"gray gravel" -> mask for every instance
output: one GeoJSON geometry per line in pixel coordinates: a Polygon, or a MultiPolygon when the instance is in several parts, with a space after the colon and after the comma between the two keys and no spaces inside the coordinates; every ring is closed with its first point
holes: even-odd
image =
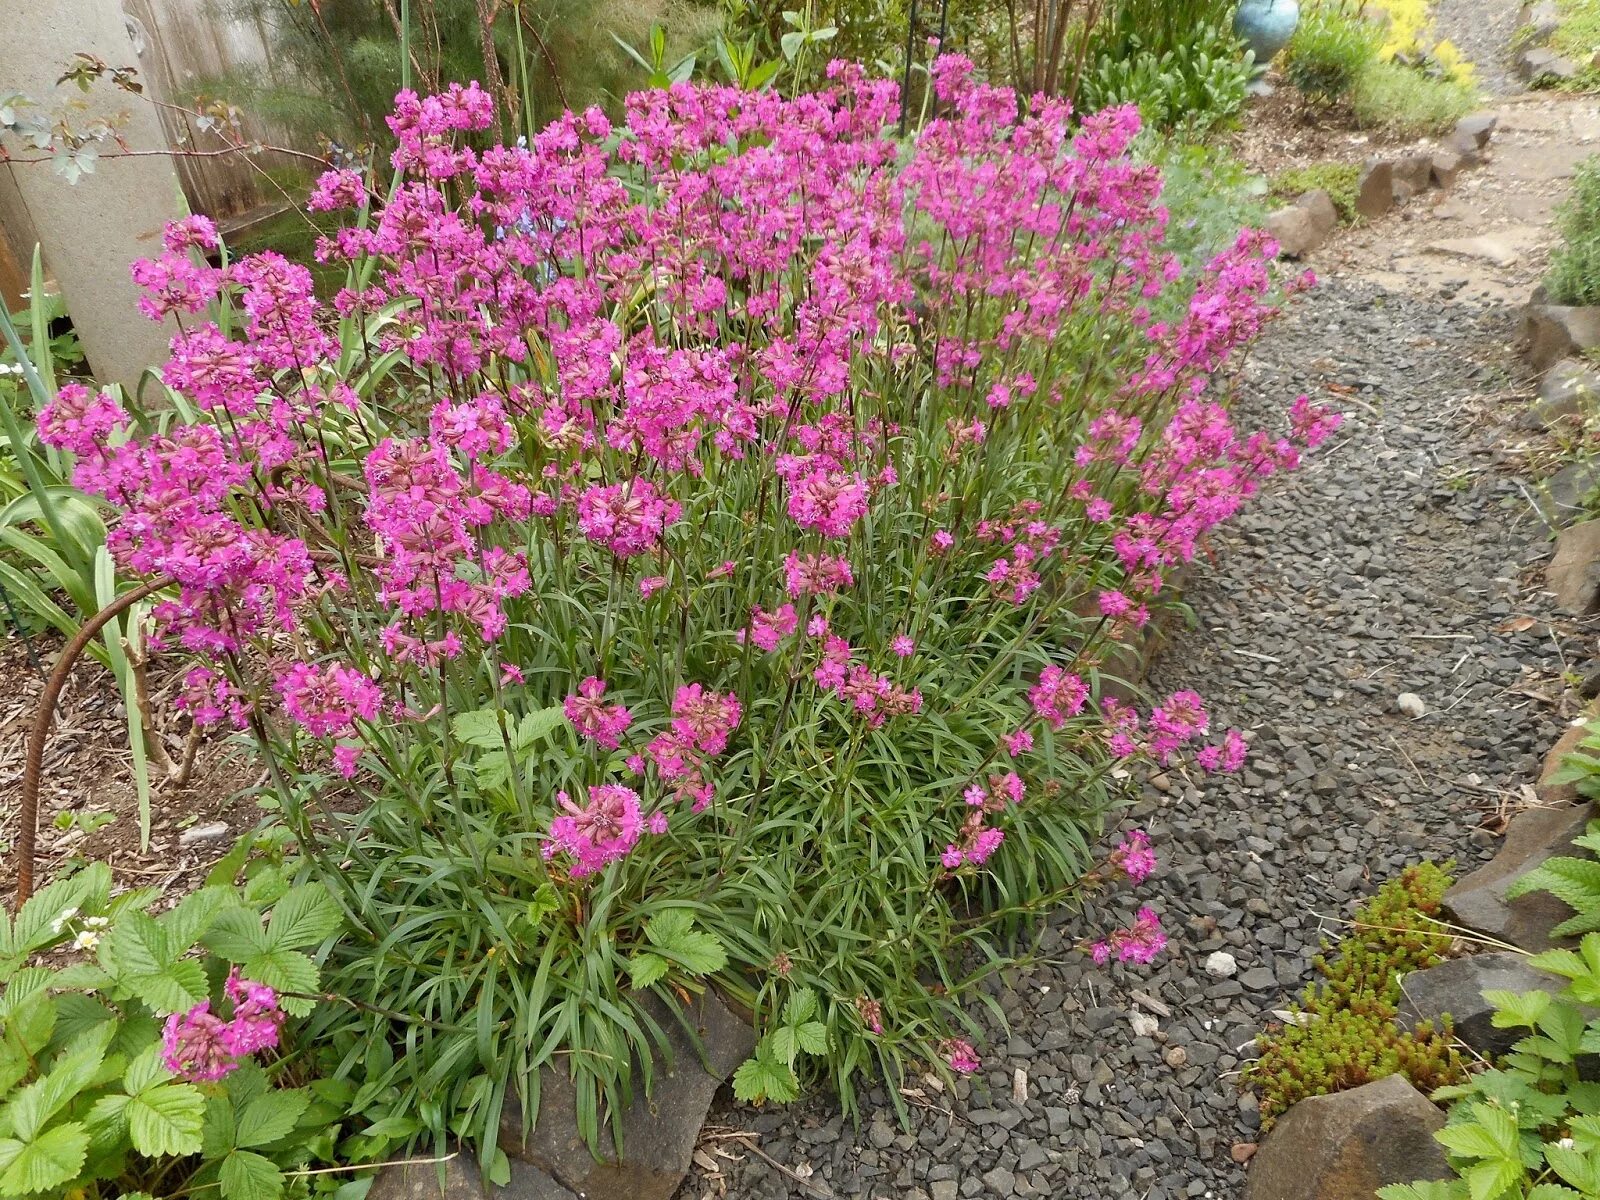
{"type": "Polygon", "coordinates": [[[1155,898],[1173,943],[1152,969],[1096,969],[1070,946],[1132,911],[1131,894],[1062,917],[1044,934],[1042,961],[1009,981],[999,997],[1011,1024],[981,1048],[988,1069],[946,1097],[930,1091],[909,1133],[895,1125],[880,1088],[857,1129],[825,1097],[767,1113],[720,1101],[710,1123],[754,1132],[764,1153],[806,1179],[804,1185],[752,1154],[711,1180],[697,1170],[679,1195],[890,1197],[902,1200],[1047,1196],[1149,1200],[1238,1196],[1244,1177],[1230,1150],[1258,1137],[1254,1099],[1238,1090],[1235,1076],[1259,1027],[1311,979],[1310,957],[1355,902],[1412,861],[1454,858],[1465,870],[1491,855],[1495,839],[1477,826],[1499,799],[1532,779],[1561,722],[1526,690],[1560,691],[1559,672],[1586,666],[1575,637],[1512,618],[1544,615],[1535,569],[1548,547],[1515,479],[1497,469],[1498,420],[1514,418],[1514,404],[1483,417],[1484,397],[1505,392],[1511,315],[1329,283],[1302,299],[1265,337],[1239,377],[1241,415],[1278,410],[1300,391],[1341,398],[1347,424],[1301,472],[1279,479],[1215,545],[1216,559],[1189,591],[1200,624],[1176,636],[1154,671],[1158,690],[1194,687],[1210,699],[1217,721],[1246,729],[1253,757],[1241,775],[1197,787],[1178,776],[1152,778],[1128,820],[1151,830],[1164,865],[1139,896],[1155,898]],[[1217,978],[1203,964],[1219,949],[1237,958],[1237,974],[1217,978]],[[1154,1035],[1135,1036],[1130,1017],[1142,1008],[1160,1018],[1154,1035]],[[1397,711],[1398,694],[1412,691],[1427,707],[1420,720],[1397,711]],[[1027,1102],[1014,1102],[1016,1070],[1027,1073],[1027,1102]]]}
{"type": "Polygon", "coordinates": [[[1512,95],[1524,90],[1523,84],[1513,76],[1510,64],[1512,39],[1518,25],[1523,0],[1439,0],[1435,12],[1435,28],[1439,37],[1452,41],[1468,60],[1476,65],[1478,78],[1487,91],[1495,95],[1512,95]]]}

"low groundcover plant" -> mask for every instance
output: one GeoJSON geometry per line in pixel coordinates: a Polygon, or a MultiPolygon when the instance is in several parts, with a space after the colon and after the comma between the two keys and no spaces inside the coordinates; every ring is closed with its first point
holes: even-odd
{"type": "MultiPolygon", "coordinates": [[[[743,1098],[786,1100],[819,1069],[853,1111],[863,1071],[979,1070],[981,983],[1012,961],[1022,923],[1075,893],[1150,874],[1150,845],[1134,835],[1097,863],[1091,846],[1134,758],[1227,771],[1244,759],[1241,734],[1213,728],[1201,697],[1182,692],[1142,710],[1102,686],[1206,534],[1338,422],[1300,397],[1282,435],[1238,432],[1208,381],[1272,316],[1271,242],[1251,231],[1192,275],[1164,250],[1160,173],[1128,156],[1138,114],[1119,108],[1076,121],[1065,103],[980,84],[961,57],[934,65],[937,114],[900,140],[896,86],[835,63],[829,90],[796,98],[689,83],[631,96],[620,128],[596,110],[563,116],[526,146],[484,146],[491,101],[475,85],[396,100],[392,189],[341,169],[322,178],[311,206],[353,215],[319,252],[349,265],[349,287],[319,303],[306,270],[268,252],[214,268],[215,229],[199,216],[169,228],[166,254],[136,268],[150,314],[179,320],[165,374],[171,411],[130,414],[110,396],[65,386],[39,419],[45,440],[77,455],[77,482],[117,508],[110,545],[125,571],[175,581],[154,615],[161,646],[194,659],[183,701],[194,718],[253,736],[310,872],[341,898],[351,931],[327,952],[325,987],[349,999],[312,1018],[338,1072],[364,1081],[356,1106],[441,1138],[464,1134],[488,1146],[511,1096],[531,1120],[543,1068],[574,1079],[578,1121],[589,1137],[649,1073],[663,1018],[708,985],[754,1015],[761,1042],[735,1082],[743,1098]]],[[[1148,962],[1164,941],[1155,904],[1082,947],[1105,963],[1148,962]]]]}

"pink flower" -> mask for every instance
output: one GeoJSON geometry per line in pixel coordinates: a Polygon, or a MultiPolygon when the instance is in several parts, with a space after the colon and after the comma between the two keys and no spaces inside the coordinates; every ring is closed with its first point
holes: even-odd
{"type": "Polygon", "coordinates": [[[1078,677],[1055,665],[1042,670],[1038,684],[1028,692],[1028,696],[1034,712],[1056,729],[1062,728],[1066,721],[1083,710],[1089,695],[1088,686],[1078,677]]]}
{"type": "Polygon", "coordinates": [[[625,856],[637,842],[644,826],[637,792],[619,785],[601,785],[590,788],[588,803],[580,808],[565,792],[558,793],[558,812],[551,822],[549,848],[569,855],[575,860],[569,872],[575,878],[586,876],[625,856]]]}
{"type": "Polygon", "coordinates": [[[848,536],[855,522],[865,515],[868,505],[868,487],[859,475],[816,469],[793,484],[788,503],[789,515],[803,528],[815,528],[826,537],[843,538],[848,536]]]}
{"type": "Polygon", "coordinates": [[[1148,836],[1144,831],[1135,829],[1130,831],[1112,852],[1108,860],[1110,866],[1120,870],[1133,882],[1138,883],[1148,877],[1156,868],[1157,861],[1148,836]]]}
{"type": "Polygon", "coordinates": [[[316,737],[341,736],[354,732],[356,719],[371,723],[377,719],[382,703],[382,691],[371,678],[344,664],[334,663],[322,668],[303,662],[294,664],[278,681],[277,686],[287,713],[311,734],[316,737]]]}
{"type": "Polygon", "coordinates": [[[1167,940],[1161,929],[1159,916],[1151,908],[1143,907],[1138,911],[1135,921],[1128,928],[1115,930],[1105,938],[1092,944],[1090,948],[1095,963],[1102,964],[1115,957],[1118,962],[1148,964],[1166,947],[1167,940]]]}
{"type": "Polygon", "coordinates": [[[829,595],[854,585],[854,578],[849,562],[845,557],[813,554],[800,555],[791,551],[785,559],[786,588],[790,596],[797,599],[804,595],[829,595]]]}
{"type": "MultiPolygon", "coordinates": [[[[794,605],[785,603],[775,612],[770,613],[758,607],[754,610],[751,620],[751,639],[758,648],[769,652],[775,650],[783,639],[793,633],[798,626],[798,619],[794,605]]],[[[742,643],[744,631],[740,630],[739,636],[742,643]]]]}
{"type": "Polygon", "coordinates": [[[193,214],[180,220],[167,223],[163,235],[163,244],[169,252],[180,254],[191,248],[207,251],[214,250],[220,245],[215,223],[209,217],[199,214],[193,214]]]}
{"type": "Polygon", "coordinates": [[[1034,740],[1032,735],[1027,729],[1019,729],[1005,736],[1005,741],[1008,753],[1015,757],[1032,750],[1034,746],[1034,740]]]}
{"type": "Polygon", "coordinates": [[[981,1062],[973,1046],[967,1040],[951,1038],[944,1041],[940,1048],[941,1053],[952,1070],[959,1074],[968,1075],[974,1074],[981,1069],[981,1062]]]}
{"type": "Polygon", "coordinates": [[[916,644],[913,639],[906,635],[899,635],[892,640],[891,647],[893,652],[897,657],[906,658],[912,656],[916,650],[916,644]]]}
{"type": "Polygon", "coordinates": [[[717,693],[704,689],[697,683],[678,688],[672,706],[673,720],[672,729],[684,742],[707,754],[719,755],[726,746],[729,735],[740,721],[741,707],[737,698],[730,693],[717,693]]]}
{"type": "Polygon", "coordinates": [[[500,666],[502,686],[513,683],[519,686],[525,685],[524,672],[516,665],[508,662],[502,662],[500,666]]]}
{"type": "Polygon", "coordinates": [[[658,545],[666,527],[678,519],[681,509],[677,503],[660,497],[649,480],[635,479],[628,482],[606,486],[594,485],[584,491],[577,503],[578,525],[589,540],[607,547],[620,557],[631,557],[646,553],[658,545]]]}
{"type": "Polygon", "coordinates": [[[237,1059],[227,1048],[222,1037],[227,1027],[221,1019],[211,1014],[209,1001],[203,1001],[184,1014],[172,1013],[166,1020],[163,1032],[163,1063],[172,1073],[192,1082],[215,1082],[239,1066],[237,1059]]]}
{"type": "Polygon", "coordinates": [[[233,969],[224,984],[224,992],[234,1006],[232,1018],[225,1022],[210,1012],[210,1001],[203,1001],[183,1014],[171,1014],[164,1025],[162,1060],[167,1069],[190,1082],[215,1082],[237,1068],[244,1057],[277,1045],[283,1015],[277,1005],[276,993],[268,986],[240,978],[237,968],[233,969]]]}
{"type": "Polygon", "coordinates": [[[638,585],[641,597],[648,600],[655,592],[666,586],[668,581],[665,576],[652,576],[641,578],[638,585]]]}
{"type": "Polygon", "coordinates": [[[595,741],[605,749],[614,750],[618,747],[632,720],[629,709],[621,704],[606,705],[601,699],[607,688],[605,681],[591,675],[581,683],[577,693],[566,697],[563,704],[564,714],[580,735],[595,741]]]}

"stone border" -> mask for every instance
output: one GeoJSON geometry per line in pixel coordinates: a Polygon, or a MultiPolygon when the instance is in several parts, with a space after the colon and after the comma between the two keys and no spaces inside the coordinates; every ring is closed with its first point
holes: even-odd
{"type": "MultiPolygon", "coordinates": [[[[1514,55],[1513,64],[1517,76],[1531,87],[1569,81],[1580,76],[1584,66],[1550,49],[1549,45],[1561,24],[1561,10],[1556,0],[1531,0],[1522,7],[1517,30],[1513,36],[1514,55]]],[[[1600,51],[1596,51],[1587,66],[1600,68],[1600,51]]]]}
{"type": "MultiPolygon", "coordinates": [[[[1394,157],[1373,156],[1363,164],[1355,207],[1359,217],[1374,219],[1431,188],[1449,190],[1462,170],[1479,164],[1498,121],[1498,114],[1485,111],[1462,118],[1448,136],[1431,150],[1425,149],[1394,157]]],[[[1279,244],[1279,257],[1298,259],[1323,245],[1336,229],[1340,220],[1331,195],[1319,187],[1302,194],[1293,203],[1269,213],[1264,226],[1279,244]]]]}

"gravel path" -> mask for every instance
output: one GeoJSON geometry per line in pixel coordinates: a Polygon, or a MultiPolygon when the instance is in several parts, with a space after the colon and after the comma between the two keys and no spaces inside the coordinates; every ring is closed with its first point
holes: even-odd
{"type": "Polygon", "coordinates": [[[1230,1151],[1257,1138],[1254,1100],[1238,1092],[1235,1075],[1256,1031],[1311,978],[1310,958],[1352,903],[1408,863],[1430,856],[1473,866],[1494,849],[1479,821],[1532,777],[1560,725],[1556,707],[1527,693],[1561,694],[1560,672],[1586,666],[1561,632],[1515,617],[1543,615],[1534,564],[1548,551],[1515,479],[1496,470],[1498,422],[1512,415],[1504,378],[1513,331],[1510,314],[1332,282],[1301,299],[1259,346],[1241,375],[1241,412],[1278,410],[1299,391],[1336,398],[1348,412],[1346,427],[1302,471],[1278,481],[1229,531],[1190,594],[1200,625],[1175,638],[1156,666],[1156,688],[1194,687],[1210,699],[1217,720],[1247,729],[1254,749],[1247,771],[1199,790],[1181,778],[1154,777],[1129,820],[1151,830],[1164,864],[1142,895],[1155,896],[1173,945],[1152,970],[1097,969],[1070,948],[1078,938],[1131,914],[1135,896],[1116,896],[1047,930],[1041,960],[999,997],[1012,1025],[983,1047],[987,1069],[949,1096],[928,1090],[912,1132],[901,1131],[880,1091],[861,1129],[850,1128],[826,1099],[771,1113],[725,1105],[713,1111],[707,1146],[739,1151],[738,1141],[717,1141],[718,1128],[753,1131],[762,1150],[793,1176],[752,1155],[689,1179],[681,1197],[893,1197],[899,1200],[1048,1196],[1090,1200],[1238,1197],[1244,1178],[1230,1151]],[[1217,949],[1237,957],[1237,977],[1212,979],[1201,965],[1217,949]],[[1422,696],[1429,714],[1413,721],[1394,709],[1398,692],[1422,696]],[[1155,1034],[1135,1035],[1131,1016],[1141,1010],[1160,1019],[1155,1034]],[[1014,1090],[1017,1070],[1026,1073],[1026,1100],[1014,1090]]]}
{"type": "Polygon", "coordinates": [[[1513,35],[1518,25],[1523,0],[1438,0],[1435,12],[1435,26],[1440,37],[1451,40],[1468,60],[1476,64],[1478,80],[1493,95],[1508,95],[1523,91],[1523,85],[1512,75],[1509,61],[1513,35]]]}

